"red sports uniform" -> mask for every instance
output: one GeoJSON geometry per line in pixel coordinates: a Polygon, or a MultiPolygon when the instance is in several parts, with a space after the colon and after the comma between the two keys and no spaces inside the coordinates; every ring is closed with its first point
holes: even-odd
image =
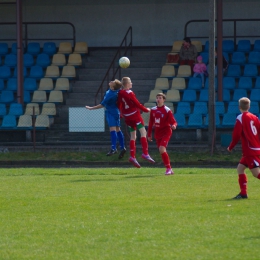
{"type": "Polygon", "coordinates": [[[157,143],[157,147],[162,146],[166,147],[171,137],[172,133],[172,128],[173,124],[176,128],[177,124],[177,123],[173,115],[171,109],[164,105],[162,107],[158,107],[158,106],[152,108],[150,112],[150,117],[148,129],[148,137],[152,137],[152,129],[154,125],[155,127],[155,136],[154,134],[157,143]]]}
{"type": "Polygon", "coordinates": [[[259,138],[260,130],[260,123],[259,118],[249,112],[245,112],[237,116],[236,122],[234,128],[232,136],[232,140],[229,146],[229,150],[232,150],[241,138],[241,140],[243,157],[240,161],[240,163],[246,166],[250,169],[257,167],[259,167],[260,163],[260,136],[259,138]]]}
{"type": "Polygon", "coordinates": [[[140,113],[140,109],[144,112],[149,112],[149,110],[141,104],[140,103],[137,99],[133,91],[129,90],[125,89],[127,90],[120,90],[118,94],[118,106],[124,119],[126,124],[136,130],[136,126],[140,124],[144,125],[144,123],[140,113]]]}

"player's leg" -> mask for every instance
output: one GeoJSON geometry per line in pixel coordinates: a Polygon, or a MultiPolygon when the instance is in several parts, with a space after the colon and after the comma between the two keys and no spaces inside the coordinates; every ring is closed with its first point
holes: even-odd
{"type": "Polygon", "coordinates": [[[116,127],[117,137],[119,141],[120,146],[120,150],[119,157],[117,158],[121,159],[123,158],[126,152],[124,137],[124,136],[119,126],[116,127]]]}
{"type": "Polygon", "coordinates": [[[136,129],[135,129],[131,127],[129,127],[130,131],[130,155],[129,162],[133,164],[135,167],[139,168],[141,167],[137,160],[136,159],[136,142],[135,144],[136,138],[136,129]]]}
{"type": "Polygon", "coordinates": [[[169,156],[167,152],[166,148],[168,144],[169,138],[163,138],[159,140],[157,140],[157,146],[159,147],[159,151],[161,155],[161,157],[166,169],[165,175],[169,175],[174,174],[173,170],[172,170],[170,161],[169,156]]]}
{"type": "Polygon", "coordinates": [[[116,153],[117,153],[116,145],[117,141],[117,137],[116,128],[115,126],[111,126],[110,129],[110,133],[111,145],[111,149],[107,154],[107,156],[110,156],[116,153]]]}
{"type": "Polygon", "coordinates": [[[255,178],[260,179],[260,171],[259,167],[255,167],[257,168],[250,169],[251,172],[255,178]]]}
{"type": "Polygon", "coordinates": [[[241,163],[241,162],[245,162],[243,158],[240,161],[240,162],[237,167],[238,179],[238,181],[240,189],[240,193],[236,196],[235,195],[234,199],[244,199],[248,198],[247,193],[247,176],[245,172],[245,170],[247,167],[246,165],[241,163]]]}
{"type": "Polygon", "coordinates": [[[148,146],[147,137],[147,133],[145,128],[143,124],[141,122],[137,127],[139,130],[141,137],[140,139],[142,148],[142,155],[141,157],[146,160],[152,163],[156,163],[155,162],[151,157],[148,152],[148,146]]]}

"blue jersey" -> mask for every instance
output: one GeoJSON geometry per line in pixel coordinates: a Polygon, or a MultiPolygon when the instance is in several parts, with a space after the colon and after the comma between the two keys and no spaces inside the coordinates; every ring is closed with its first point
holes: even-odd
{"type": "Polygon", "coordinates": [[[117,106],[117,102],[118,92],[120,90],[114,90],[108,89],[110,90],[107,90],[103,100],[102,99],[101,105],[105,107],[106,108],[106,112],[111,113],[109,114],[114,114],[118,115],[119,114],[119,110],[117,106]]]}

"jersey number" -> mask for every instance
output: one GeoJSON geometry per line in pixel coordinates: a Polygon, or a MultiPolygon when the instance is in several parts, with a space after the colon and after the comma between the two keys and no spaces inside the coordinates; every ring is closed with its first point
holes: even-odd
{"type": "Polygon", "coordinates": [[[251,120],[250,123],[251,129],[253,134],[256,135],[257,135],[257,130],[255,126],[254,125],[254,121],[251,120]]]}

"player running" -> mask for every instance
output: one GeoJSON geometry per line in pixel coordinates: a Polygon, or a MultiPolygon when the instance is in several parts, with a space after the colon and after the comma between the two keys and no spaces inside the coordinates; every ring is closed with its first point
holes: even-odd
{"type": "Polygon", "coordinates": [[[172,134],[172,130],[175,130],[177,126],[177,123],[173,115],[171,109],[164,105],[166,98],[166,96],[162,93],[158,93],[156,96],[156,100],[157,106],[151,108],[149,123],[148,130],[148,140],[152,142],[152,130],[154,125],[155,127],[155,139],[164,164],[166,168],[166,170],[165,175],[169,175],[174,174],[173,170],[172,170],[169,157],[166,148],[170,139],[172,134]]]}
{"type": "Polygon", "coordinates": [[[141,110],[144,112],[150,112],[150,109],[143,106],[137,99],[134,93],[131,89],[132,85],[131,79],[128,77],[123,77],[122,82],[123,88],[119,91],[118,96],[118,106],[120,109],[121,113],[125,120],[126,125],[130,128],[130,155],[129,162],[133,164],[135,167],[139,168],[141,167],[136,158],[136,129],[138,129],[141,135],[141,144],[143,153],[141,157],[146,160],[152,163],[156,162],[148,155],[148,146],[145,127],[144,126],[144,122],[141,116],[140,111],[141,110]]]}
{"type": "Polygon", "coordinates": [[[120,114],[119,110],[117,106],[117,102],[118,92],[122,85],[120,81],[116,79],[115,80],[110,82],[109,85],[110,89],[106,91],[106,93],[102,101],[99,105],[91,107],[90,106],[86,106],[87,109],[91,110],[95,109],[99,109],[105,107],[105,114],[107,122],[110,128],[111,145],[111,149],[107,154],[107,156],[110,156],[116,153],[117,153],[116,145],[117,143],[117,137],[118,139],[120,144],[120,148],[119,159],[123,158],[126,151],[124,139],[124,136],[120,128],[120,114]]]}
{"type": "Polygon", "coordinates": [[[227,149],[229,152],[233,149],[241,138],[242,150],[242,157],[237,167],[238,178],[238,182],[240,187],[240,192],[234,199],[248,199],[247,190],[247,176],[244,170],[248,167],[255,178],[260,179],[260,172],[259,168],[260,162],[260,140],[259,136],[260,132],[260,123],[259,118],[248,111],[250,107],[250,100],[244,96],[243,98],[239,99],[239,107],[241,114],[237,116],[236,122],[233,130],[232,139],[231,143],[227,149]]]}

